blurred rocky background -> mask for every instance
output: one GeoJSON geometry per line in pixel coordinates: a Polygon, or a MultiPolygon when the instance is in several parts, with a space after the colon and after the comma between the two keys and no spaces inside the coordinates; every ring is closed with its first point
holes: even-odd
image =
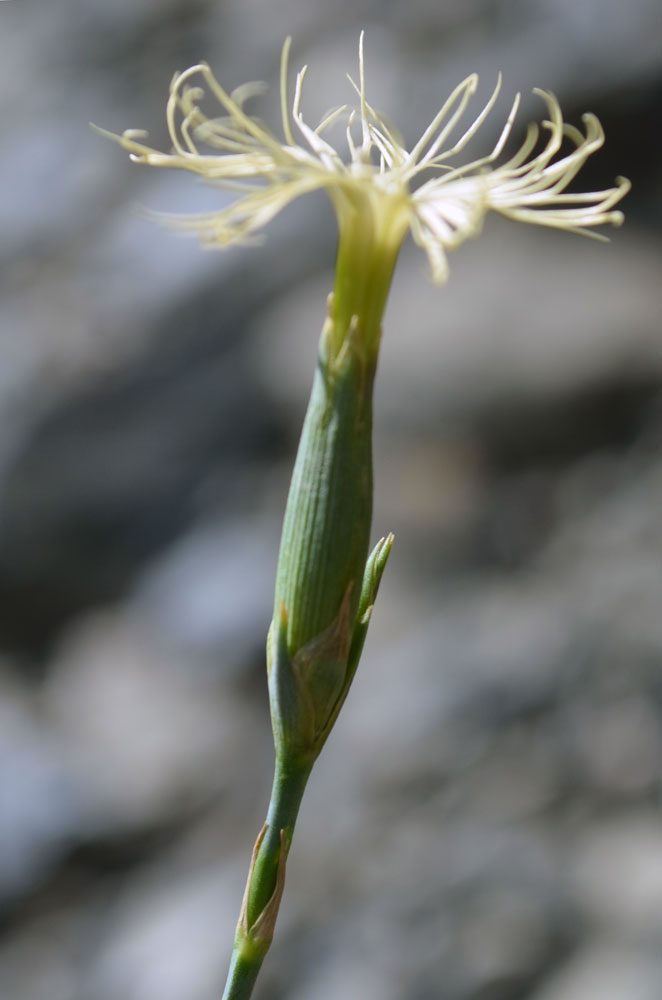
{"type": "Polygon", "coordinates": [[[149,127],[155,145],[167,143],[162,112],[172,71],[206,58],[228,88],[257,77],[275,83],[282,39],[293,33],[293,66],[311,63],[306,105],[311,117],[350,96],[343,72],[356,70],[358,32],[365,27],[370,98],[414,139],[456,83],[476,69],[486,96],[503,69],[504,94],[480,140],[489,146],[517,88],[525,94],[521,122],[542,112],[532,87],[551,88],[574,124],[590,109],[604,121],[608,143],[582,173],[582,187],[603,188],[619,173],[633,179],[625,226],[609,245],[489,219],[484,236],[453,255],[448,288],[431,288],[421,253],[405,248],[389,305],[377,398],[375,537],[394,529],[397,538],[356,685],[314,776],[301,817],[276,939],[255,1000],[658,1000],[662,993],[662,369],[659,113],[662,64],[659,7],[655,0],[336,0],[6,0],[0,8],[0,284],[0,997],[4,1000],[211,1000],[219,998],[252,843],[264,816],[272,761],[263,656],[281,516],[333,266],[334,222],[323,197],[293,206],[271,226],[264,248],[213,254],[144,220],[137,207],[186,211],[212,207],[225,197],[190,178],[141,168],[87,127],[149,127]]]}

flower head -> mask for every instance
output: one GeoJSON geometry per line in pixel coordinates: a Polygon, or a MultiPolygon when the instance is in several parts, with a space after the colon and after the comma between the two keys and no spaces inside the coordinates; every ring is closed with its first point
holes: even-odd
{"type": "Polygon", "coordinates": [[[356,109],[344,104],[328,114],[313,128],[302,118],[301,103],[306,66],[297,74],[291,111],[288,96],[288,38],[282,51],[280,88],[283,140],[244,108],[248,100],[263,92],[264,84],[248,83],[228,94],[218,83],[207,64],[199,64],[174,76],[167,105],[167,123],[173,146],[172,153],[160,153],[145,144],[146,133],[131,129],[115,137],[136,162],[188,170],[239,194],[230,206],[212,213],[180,217],[177,222],[198,232],[205,243],[222,247],[250,239],[286,205],[300,195],[320,188],[327,191],[336,209],[341,230],[348,216],[359,214],[377,241],[397,251],[408,229],[427,254],[434,282],[443,283],[447,276],[446,251],[478,233],[489,209],[513,219],[601,238],[592,227],[623,222],[623,214],[613,208],[631,187],[626,178],[618,178],[612,188],[599,192],[569,193],[565,190],[591,154],[602,146],[605,132],[593,114],[583,115],[584,132],[564,122],[559,105],[552,93],[535,90],[546,104],[549,116],[541,125],[530,124],[519,150],[498,165],[516,116],[521,96],[516,96],[497,142],[488,154],[459,168],[450,165],[480,128],[495,105],[501,86],[500,76],[491,97],[467,127],[460,124],[479,83],[474,73],[457,86],[416,143],[409,150],[366,98],[362,33],[359,48],[359,84],[348,78],[359,99],[356,109]],[[338,120],[344,121],[347,151],[344,158],[323,135],[338,120]],[[208,92],[225,113],[210,119],[199,106],[208,92]],[[549,134],[539,143],[541,127],[549,134]]]}

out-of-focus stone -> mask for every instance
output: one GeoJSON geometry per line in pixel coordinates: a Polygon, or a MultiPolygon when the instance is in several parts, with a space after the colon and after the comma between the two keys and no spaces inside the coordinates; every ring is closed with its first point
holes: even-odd
{"type": "Polygon", "coordinates": [[[591,785],[606,795],[632,797],[662,787],[662,721],[652,705],[640,695],[627,695],[587,706],[579,706],[571,716],[572,726],[569,736],[576,750],[579,764],[591,785]]]}
{"type": "Polygon", "coordinates": [[[139,880],[113,907],[105,924],[103,942],[89,975],[88,988],[96,1000],[190,1000],[210,1000],[219,995],[225,963],[228,959],[236,915],[238,886],[232,875],[228,876],[229,857],[225,853],[224,864],[207,869],[178,871],[176,864],[139,880]]]}
{"type": "Polygon", "coordinates": [[[103,818],[103,827],[130,828],[169,818],[223,788],[244,753],[250,760],[251,720],[243,706],[226,691],[222,697],[210,678],[190,670],[140,619],[119,613],[108,612],[90,616],[71,631],[62,643],[44,691],[44,707],[84,777],[88,796],[103,818]]]}
{"type": "Polygon", "coordinates": [[[17,1000],[78,1000],[83,975],[81,967],[86,964],[82,953],[98,926],[94,908],[83,910],[64,906],[57,909],[56,915],[42,915],[33,922],[24,923],[18,932],[10,933],[0,946],[0,996],[17,1000]]]}
{"type": "Polygon", "coordinates": [[[243,670],[247,657],[265,642],[273,604],[273,577],[278,541],[278,524],[275,519],[266,523],[258,512],[253,518],[242,523],[200,525],[178,542],[159,559],[154,561],[137,582],[131,603],[147,618],[162,639],[209,661],[216,672],[229,675],[243,670]]]}
{"type": "Polygon", "coordinates": [[[662,979],[662,962],[645,954],[622,946],[609,939],[599,940],[592,945],[582,950],[563,968],[552,977],[550,982],[535,992],[532,1000],[621,1000],[659,1000],[660,986],[662,979]]]}
{"type": "Polygon", "coordinates": [[[341,996],[347,1000],[400,1000],[401,994],[388,971],[368,967],[365,961],[353,961],[351,959],[345,963],[332,962],[327,965],[320,963],[313,974],[297,989],[291,995],[292,1000],[337,1000],[341,996]]]}
{"type": "Polygon", "coordinates": [[[11,900],[34,888],[49,872],[87,824],[89,815],[79,777],[57,733],[47,723],[30,693],[2,669],[0,676],[0,907],[4,910],[11,900]]]}
{"type": "Polygon", "coordinates": [[[489,993],[490,988],[505,990],[535,975],[554,955],[553,939],[555,928],[549,925],[549,914],[528,894],[503,891],[486,894],[486,899],[478,899],[461,918],[458,932],[459,949],[466,970],[465,974],[471,982],[470,992],[480,996],[481,990],[489,993]]]}
{"type": "Polygon", "coordinates": [[[594,922],[605,927],[613,934],[621,934],[624,938],[653,942],[660,939],[662,932],[662,822],[658,814],[634,813],[629,816],[592,825],[580,834],[572,859],[572,873],[579,901],[594,922]]]}

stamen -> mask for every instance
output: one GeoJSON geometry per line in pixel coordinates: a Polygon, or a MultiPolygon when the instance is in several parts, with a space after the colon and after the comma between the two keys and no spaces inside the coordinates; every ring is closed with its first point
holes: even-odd
{"type": "MultiPolygon", "coordinates": [[[[456,87],[441,109],[428,126],[421,137],[412,150],[407,158],[407,164],[417,162],[420,155],[430,139],[438,129],[448,112],[455,102],[458,96],[465,93],[471,96],[476,90],[478,83],[478,75],[472,74],[456,87]]],[[[462,99],[464,102],[464,95],[462,99]]]]}
{"type": "MultiPolygon", "coordinates": [[[[433,183],[447,183],[487,165],[493,162],[499,157],[511,131],[516,116],[520,101],[520,95],[517,93],[503,129],[495,146],[491,152],[485,156],[458,168],[448,167],[440,161],[455,153],[455,147],[447,154],[441,154],[428,166],[448,170],[449,172],[446,176],[433,183]]],[[[528,127],[533,130],[533,139],[529,133],[524,144],[518,155],[524,151],[523,158],[525,158],[534,146],[537,139],[538,131],[536,124],[528,127]],[[531,139],[530,147],[526,150],[527,142],[531,139]]]]}
{"type": "Polygon", "coordinates": [[[280,74],[280,87],[281,115],[284,135],[287,143],[291,146],[296,145],[290,123],[288,89],[288,81],[287,83],[289,55],[292,40],[291,36],[287,36],[281,53],[280,74]]]}
{"type": "Polygon", "coordinates": [[[368,157],[371,144],[367,110],[366,101],[365,68],[364,61],[364,31],[362,30],[360,34],[359,43],[359,70],[361,119],[363,144],[362,142],[362,152],[368,157]]]}
{"type": "MultiPolygon", "coordinates": [[[[369,103],[367,100],[363,100],[368,113],[369,128],[371,143],[375,141],[375,136],[379,135],[382,143],[386,147],[390,147],[392,163],[398,163],[398,166],[404,164],[406,157],[406,152],[401,142],[396,139],[382,117],[378,113],[369,103]],[[375,125],[369,123],[371,118],[375,125]]],[[[360,89],[349,74],[346,74],[346,78],[359,97],[361,93],[360,89]]]]}
{"type": "Polygon", "coordinates": [[[325,115],[317,126],[314,131],[319,135],[342,115],[347,113],[348,109],[347,105],[342,105],[325,115]]]}
{"type": "Polygon", "coordinates": [[[303,83],[308,66],[304,66],[297,76],[293,106],[293,118],[295,123],[313,151],[328,169],[333,170],[334,165],[341,162],[335,149],[318,135],[304,120],[300,108],[303,83]]]}
{"type": "MultiPolygon", "coordinates": [[[[195,65],[183,73],[177,74],[172,79],[169,96],[166,107],[166,119],[169,134],[175,149],[180,155],[187,156],[187,150],[180,144],[176,119],[176,113],[179,109],[181,103],[184,98],[180,93],[180,89],[185,81],[195,74],[201,69],[201,65],[195,65]]],[[[197,152],[194,147],[192,153],[197,152]]]]}
{"type": "Polygon", "coordinates": [[[198,68],[213,94],[235,120],[242,125],[246,132],[258,139],[261,144],[269,147],[278,155],[282,149],[282,145],[272,136],[270,132],[260,126],[249,116],[242,109],[218,83],[207,64],[203,62],[198,68]]]}
{"type": "MultiPolygon", "coordinates": [[[[434,160],[445,139],[450,135],[464,113],[469,101],[475,90],[467,89],[462,96],[460,103],[450,120],[420,162],[418,168],[424,168],[429,162],[434,160]]],[[[498,94],[501,82],[500,76],[496,88],[487,104],[474,122],[451,151],[438,154],[439,158],[445,160],[457,150],[461,150],[476,132],[491,109],[498,94]]],[[[477,86],[478,78],[475,79],[477,86]]]]}
{"type": "Polygon", "coordinates": [[[510,174],[517,170],[526,160],[537,144],[540,132],[538,124],[530,123],[527,127],[527,132],[523,143],[513,157],[499,168],[503,174],[510,174]]]}
{"type": "Polygon", "coordinates": [[[243,108],[244,103],[251,98],[263,95],[269,90],[267,84],[261,81],[253,81],[241,85],[233,89],[230,94],[231,99],[239,106],[243,108]]]}
{"type": "Polygon", "coordinates": [[[181,133],[191,154],[196,155],[198,151],[189,133],[189,125],[197,109],[193,109],[183,120],[180,127],[181,133]]]}
{"type": "MultiPolygon", "coordinates": [[[[390,169],[393,165],[393,157],[392,148],[390,145],[381,134],[378,129],[371,127],[371,137],[372,143],[376,146],[380,153],[380,164],[387,163],[390,169]]],[[[379,171],[383,173],[383,169],[379,171]]]]}
{"type": "Polygon", "coordinates": [[[346,131],[346,140],[350,154],[351,160],[355,163],[359,158],[357,148],[354,142],[351,132],[352,127],[356,118],[356,111],[353,109],[349,116],[346,131]]]}
{"type": "Polygon", "coordinates": [[[448,151],[439,155],[445,160],[459,153],[479,130],[485,120],[493,108],[501,89],[502,79],[501,73],[499,72],[496,85],[491,96],[480,113],[458,142],[448,151]]]}

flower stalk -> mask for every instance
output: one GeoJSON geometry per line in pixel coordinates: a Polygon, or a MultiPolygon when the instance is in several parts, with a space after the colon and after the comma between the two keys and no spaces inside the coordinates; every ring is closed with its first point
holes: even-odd
{"type": "Polygon", "coordinates": [[[254,849],[224,1000],[248,997],[270,943],[284,883],[286,861],[301,800],[310,772],[332,728],[354,677],[379,585],[394,537],[382,539],[368,559],[373,493],[372,468],[372,398],[383,311],[398,248],[390,254],[362,230],[356,242],[356,225],[339,239],[335,291],[329,298],[329,312],[320,340],[318,361],[287,501],[276,578],[274,615],[267,643],[268,680],[276,756],[274,780],[268,814],[254,849]]]}
{"type": "Polygon", "coordinates": [[[408,231],[427,254],[432,279],[440,284],[447,280],[447,251],[480,232],[486,212],[495,211],[511,219],[595,236],[594,227],[623,222],[622,213],[614,208],[630,187],[623,177],[605,191],[578,193],[566,190],[585,162],[605,141],[598,118],[584,115],[584,132],[564,122],[554,95],[537,90],[550,114],[541,127],[531,124],[520,147],[500,164],[520,104],[516,95],[498,140],[488,155],[458,168],[450,163],[477,133],[497,102],[502,79],[470,125],[460,126],[479,81],[474,73],[457,87],[411,149],[367,101],[362,36],[359,57],[358,107],[340,106],[312,129],[300,111],[306,66],[298,73],[290,112],[288,88],[289,39],[284,46],[281,67],[282,140],[243,107],[263,86],[249,83],[227,94],[204,63],[174,76],[166,111],[173,151],[161,153],[145,144],[145,133],[130,130],[115,138],[139,163],[185,169],[238,193],[237,200],[221,211],[175,220],[174,224],[197,231],[206,244],[221,247],[249,240],[291,200],[314,189],[326,189],[336,212],[339,234],[334,284],[320,340],[318,359],[286,506],[276,577],[273,618],[267,639],[267,673],[275,753],[274,781],[266,820],[254,847],[223,1000],[248,1000],[273,937],[297,815],[311,770],[338,716],[356,671],[393,536],[383,537],[368,556],[372,511],[372,399],[385,307],[400,247],[408,231]],[[323,134],[344,120],[348,159],[344,159],[323,134]],[[222,115],[210,118],[201,108],[207,93],[219,104],[222,115]]]}
{"type": "Polygon", "coordinates": [[[254,847],[247,884],[235,935],[234,947],[222,1000],[247,1000],[251,995],[265,956],[270,946],[284,886],[286,862],[300,805],[312,765],[288,766],[277,757],[267,818],[254,847]]]}

